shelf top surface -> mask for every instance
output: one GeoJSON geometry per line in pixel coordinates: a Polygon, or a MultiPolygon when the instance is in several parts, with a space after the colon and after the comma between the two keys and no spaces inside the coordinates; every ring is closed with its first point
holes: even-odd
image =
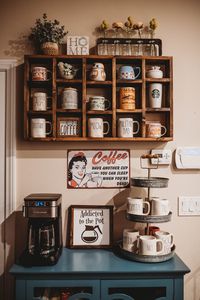
{"type": "Polygon", "coordinates": [[[99,276],[103,274],[108,276],[120,274],[133,275],[131,276],[138,275],[167,275],[171,274],[172,275],[183,274],[190,272],[189,268],[185,265],[181,259],[175,254],[173,258],[165,262],[157,263],[145,263],[137,262],[126,260],[115,255],[111,250],[97,249],[71,249],[63,248],[62,254],[57,264],[53,266],[24,267],[16,264],[14,264],[10,270],[10,273],[16,275],[34,275],[38,274],[55,275],[55,274],[64,275],[70,274],[75,275],[77,274],[82,275],[95,275],[99,276]]]}

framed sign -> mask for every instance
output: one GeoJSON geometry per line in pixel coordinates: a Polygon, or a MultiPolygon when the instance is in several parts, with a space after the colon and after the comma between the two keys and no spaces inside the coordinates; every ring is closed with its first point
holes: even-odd
{"type": "Polygon", "coordinates": [[[80,118],[66,117],[59,117],[61,118],[57,118],[57,133],[58,137],[74,136],[80,136],[80,132],[81,124],[80,118]]]}
{"type": "Polygon", "coordinates": [[[87,36],[68,36],[67,39],[67,55],[89,55],[89,37],[87,36]]]}
{"type": "Polygon", "coordinates": [[[100,150],[69,150],[67,154],[67,187],[70,188],[121,188],[130,186],[130,150],[117,150],[113,149],[109,150],[100,150]]]}
{"type": "Polygon", "coordinates": [[[70,235],[69,246],[72,248],[108,248],[112,247],[113,233],[113,206],[90,206],[72,206],[69,208],[70,224],[70,235]]]}

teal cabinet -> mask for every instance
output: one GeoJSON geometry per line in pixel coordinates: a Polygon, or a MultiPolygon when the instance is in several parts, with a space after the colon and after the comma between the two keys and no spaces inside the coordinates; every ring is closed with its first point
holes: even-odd
{"type": "Polygon", "coordinates": [[[10,272],[16,278],[16,295],[15,300],[42,300],[43,295],[56,299],[56,296],[60,296],[63,291],[69,293],[69,300],[142,300],[146,299],[151,300],[183,300],[183,281],[184,275],[190,271],[180,258],[176,254],[171,260],[160,263],[142,263],[130,261],[117,257],[112,251],[95,249],[68,249],[64,248],[62,255],[55,266],[37,267],[23,268],[25,267],[16,264],[12,266],[10,272]]]}

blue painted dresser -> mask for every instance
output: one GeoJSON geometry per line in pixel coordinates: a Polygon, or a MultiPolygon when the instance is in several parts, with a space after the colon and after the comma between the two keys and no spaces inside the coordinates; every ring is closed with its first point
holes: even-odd
{"type": "MultiPolygon", "coordinates": [[[[64,289],[69,291],[70,296],[63,299],[76,300],[157,300],[183,300],[183,279],[184,275],[190,271],[180,258],[175,254],[173,258],[168,261],[159,263],[144,263],[129,261],[116,256],[112,251],[99,249],[69,249],[63,248],[62,254],[58,262],[55,266],[38,267],[24,267],[14,264],[9,272],[14,275],[16,279],[16,300],[32,300],[47,299],[42,297],[42,293],[46,290],[51,291],[56,291],[56,295],[64,289]]],[[[51,299],[62,299],[63,298],[55,297],[51,299]]]]}

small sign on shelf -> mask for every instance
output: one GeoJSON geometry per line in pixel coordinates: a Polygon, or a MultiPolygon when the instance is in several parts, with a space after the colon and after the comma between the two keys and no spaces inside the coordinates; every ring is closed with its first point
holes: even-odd
{"type": "Polygon", "coordinates": [[[67,39],[67,55],[89,55],[89,37],[87,36],[68,36],[67,39]]]}
{"type": "Polygon", "coordinates": [[[80,130],[81,126],[80,121],[81,123],[80,118],[64,117],[62,118],[58,118],[57,123],[57,129],[58,137],[66,137],[70,136],[73,137],[80,136],[80,130]]]}

